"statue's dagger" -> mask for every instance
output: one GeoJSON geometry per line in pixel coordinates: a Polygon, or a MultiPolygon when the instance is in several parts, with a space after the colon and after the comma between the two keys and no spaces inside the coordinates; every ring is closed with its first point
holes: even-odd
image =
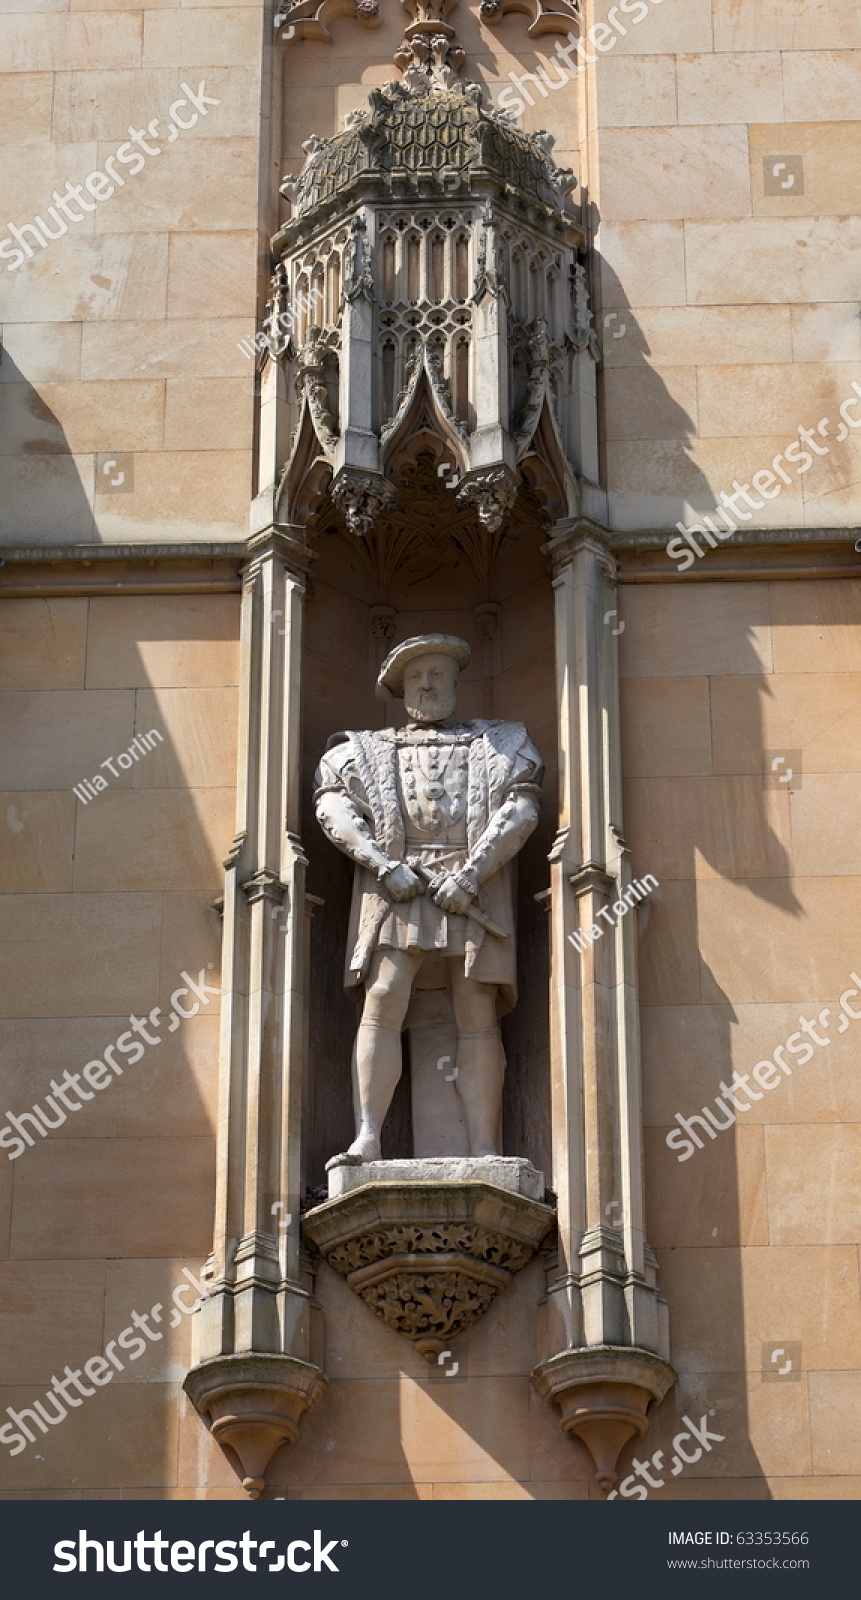
{"type": "MultiPolygon", "coordinates": [[[[509,937],[508,931],[496,923],[476,906],[473,902],[466,912],[461,914],[468,916],[487,932],[491,936],[497,939],[505,939],[509,937]]],[[[432,894],[448,875],[446,872],[437,873],[416,857],[408,857],[405,864],[424,879],[432,894]]]]}

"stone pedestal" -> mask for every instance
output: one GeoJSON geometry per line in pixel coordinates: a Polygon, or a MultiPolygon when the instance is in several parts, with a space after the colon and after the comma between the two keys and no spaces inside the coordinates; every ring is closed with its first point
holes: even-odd
{"type": "Polygon", "coordinates": [[[236,1465],[244,1488],[251,1498],[258,1498],[265,1487],[265,1472],[274,1453],[283,1444],[297,1441],[300,1417],[316,1403],[330,1385],[317,1366],[289,1355],[250,1353],[226,1355],[201,1363],[188,1374],[183,1387],[217,1441],[236,1465]]]}
{"type": "Polygon", "coordinates": [[[329,1167],[330,1199],[305,1215],[303,1235],[389,1328],[404,1334],[429,1361],[435,1360],[457,1335],[478,1320],[553,1231],[554,1210],[543,1202],[544,1176],[523,1159],[461,1157],[356,1164],[339,1157],[329,1167]]]}
{"type": "Polygon", "coordinates": [[[659,1404],[676,1380],[676,1372],[667,1362],[653,1352],[628,1346],[594,1346],[564,1351],[538,1364],[530,1379],[540,1396],[561,1408],[561,1428],[567,1437],[577,1436],[586,1446],[595,1462],[597,1484],[608,1493],[617,1481],[616,1467],[622,1448],[633,1437],[641,1437],[647,1430],[650,1412],[659,1404]]]}
{"type": "Polygon", "coordinates": [[[340,1156],[327,1163],[329,1200],[367,1186],[428,1184],[461,1185],[470,1182],[493,1186],[535,1201],[543,1201],[545,1190],[544,1175],[525,1158],[496,1156],[476,1157],[436,1157],[358,1162],[349,1157],[340,1156]]]}

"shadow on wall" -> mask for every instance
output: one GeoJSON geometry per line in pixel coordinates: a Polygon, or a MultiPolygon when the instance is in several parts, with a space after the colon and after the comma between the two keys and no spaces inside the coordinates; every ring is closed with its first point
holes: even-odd
{"type": "MultiPolygon", "coordinates": [[[[619,585],[620,661],[625,786],[624,823],[635,878],[651,872],[661,884],[639,912],[648,1238],[660,1255],[662,1290],[669,1302],[673,1362],[681,1375],[642,1445],[627,1446],[618,1469],[630,1495],[644,1493],[644,1478],[632,1476],[632,1462],[664,1449],[663,1488],[648,1488],[650,1498],[688,1498],[692,1489],[670,1469],[681,1418],[717,1412],[710,1426],[724,1437],[696,1468],[682,1467],[719,1496],[721,1480],[730,1480],[729,1494],[768,1499],[771,1495],[750,1436],[747,1390],[750,1365],[740,1254],[743,1245],[767,1245],[762,1130],[731,1124],[684,1165],[665,1142],[675,1114],[713,1102],[735,1067],[743,1072],[749,1046],[738,1042],[744,1022],[702,954],[714,946],[713,915],[701,892],[727,880],[780,915],[795,919],[805,914],[791,887],[786,790],[763,787],[764,698],[772,695],[768,585],[624,586],[619,585]]],[[[603,480],[614,530],[665,530],[667,540],[714,511],[721,486],[713,487],[693,457],[696,421],[650,363],[651,350],[618,276],[606,260],[596,259],[595,322],[603,359],[598,376],[603,480]]],[[[668,579],[680,564],[667,556],[668,579]]]]}
{"type": "MultiPolygon", "coordinates": [[[[670,1302],[675,1361],[696,1404],[716,1408],[715,1427],[729,1437],[741,1473],[750,1448],[745,1412],[769,1441],[770,1476],[792,1480],[803,1474],[810,1425],[815,1470],[822,1471],[821,1374],[814,1351],[827,1337],[830,1365],[840,1365],[845,1324],[856,1316],[836,1284],[855,1280],[841,1213],[841,1136],[826,1125],[854,1118],[853,1028],[837,1006],[854,960],[843,909],[850,874],[853,848],[844,767],[857,764],[848,729],[856,722],[849,680],[849,621],[857,628],[859,584],[804,582],[644,585],[623,590],[622,686],[627,782],[626,830],[636,857],[659,877],[642,943],[644,1074],[650,1237],[661,1258],[663,1289],[670,1302]]],[[[719,1446],[711,1457],[713,1473],[724,1472],[719,1446]]]]}
{"type": "MultiPolygon", "coordinates": [[[[3,509],[0,518],[0,535],[4,544],[102,542],[95,514],[81,477],[81,470],[93,460],[91,456],[74,457],[59,419],[4,349],[0,363],[0,501],[3,509]]],[[[50,391],[50,383],[40,386],[50,391]]]]}
{"type": "MultiPolygon", "coordinates": [[[[662,304],[666,297],[661,259],[636,265],[641,307],[639,318],[631,309],[624,286],[606,259],[597,258],[594,317],[604,361],[600,382],[604,468],[611,526],[619,533],[649,530],[665,533],[673,570],[705,572],[710,551],[739,541],[750,528],[833,528],[838,539],[858,520],[856,431],[861,425],[861,389],[845,348],[819,349],[818,356],[838,364],[803,397],[793,382],[780,376],[788,360],[788,323],[777,320],[780,309],[754,304],[745,312],[726,304],[675,306],[662,304]],[[767,398],[762,383],[771,377],[767,398]],[[653,355],[661,371],[649,364],[653,355]]],[[[619,252],[631,246],[615,241],[619,252]]]]}
{"type": "MultiPolygon", "coordinates": [[[[0,694],[5,731],[0,747],[3,810],[0,1056],[4,1089],[0,1178],[3,1231],[0,1423],[17,1410],[32,1443],[11,1422],[0,1449],[3,1498],[193,1498],[212,1460],[212,1481],[232,1492],[235,1480],[185,1402],[178,1388],[190,1362],[190,1327],[200,1266],[211,1249],[220,933],[211,903],[222,887],[219,863],[233,834],[237,596],[158,593],[159,571],[136,566],[133,581],[153,586],[149,594],[110,594],[114,573],[97,561],[67,574],[81,592],[62,593],[64,573],[40,564],[33,581],[49,593],[13,597],[17,563],[8,559],[1,577],[0,694]],[[46,1399],[54,1376],[86,1364],[79,1397],[46,1399]],[[38,1400],[45,1406],[46,1432],[31,1414],[38,1400]],[[113,1355],[93,1365],[113,1340],[113,1355]]],[[[19,454],[13,474],[30,507],[25,525],[4,521],[3,542],[98,543],[97,525],[58,419],[4,356],[5,448],[19,454]]]]}
{"type": "MultiPolygon", "coordinates": [[[[702,1415],[722,1438],[692,1471],[709,1496],[719,1496],[721,1480],[732,1479],[731,1495],[771,1497],[750,1434],[753,1418],[761,1428],[759,1349],[751,1372],[754,1332],[747,1328],[741,1249],[768,1245],[763,1130],[716,1103],[724,1084],[771,1051],[784,1035],[750,1041],[745,1007],[731,1003],[721,978],[735,996],[757,998],[770,985],[739,982],[741,972],[762,969],[751,900],[769,908],[769,926],[806,915],[790,884],[788,791],[766,773],[765,700],[773,696],[770,593],[768,584],[623,585],[619,600],[625,828],[637,877],[651,871],[661,885],[639,913],[648,1236],[660,1257],[662,1290],[669,1302],[673,1361],[681,1380],[662,1408],[644,1447],[624,1451],[619,1474],[632,1473],[632,1461],[663,1448],[662,1490],[649,1489],[651,1498],[690,1497],[672,1443],[684,1415],[699,1424],[702,1415]],[[687,1144],[674,1116],[713,1107],[718,1129],[680,1160],[687,1144]],[[723,941],[753,945],[738,964],[706,960],[723,941]],[[675,1148],[667,1148],[667,1133],[675,1128],[675,1148]]],[[[602,261],[602,435],[612,523],[617,529],[690,527],[719,503],[718,493],[691,456],[696,422],[649,363],[650,348],[613,270],[602,261]]],[[[642,1492],[643,1478],[628,1477],[628,1493],[642,1492]]],[[[667,559],[667,577],[679,570],[679,561],[667,559]]],[[[770,1388],[765,1401],[778,1401],[782,1392],[770,1388]]]]}
{"type": "MultiPolygon", "coordinates": [[[[666,529],[668,538],[679,533],[678,523],[689,526],[704,513],[715,514],[716,492],[692,456],[691,443],[697,432],[697,422],[649,362],[650,345],[629,304],[623,285],[608,261],[596,254],[594,267],[596,306],[595,323],[602,355],[599,384],[599,427],[602,446],[602,475],[608,491],[610,524],[614,530],[666,529]]],[[[696,370],[692,367],[680,378],[680,393],[696,408],[696,370]]],[[[687,547],[684,540],[675,549],[671,570],[678,570],[678,559],[687,547]]],[[[593,226],[597,226],[597,209],[592,205],[593,226]]],[[[725,532],[725,524],[717,518],[717,527],[725,532]]]]}

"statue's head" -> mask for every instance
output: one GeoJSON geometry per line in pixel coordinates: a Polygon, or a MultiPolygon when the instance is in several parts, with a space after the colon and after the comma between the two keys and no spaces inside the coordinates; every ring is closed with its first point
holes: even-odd
{"type": "Polygon", "coordinates": [[[383,663],[377,682],[377,695],[383,699],[402,698],[411,721],[423,723],[445,722],[455,712],[459,674],[470,658],[470,649],[464,640],[453,636],[431,634],[414,637],[395,647],[383,663]]]}

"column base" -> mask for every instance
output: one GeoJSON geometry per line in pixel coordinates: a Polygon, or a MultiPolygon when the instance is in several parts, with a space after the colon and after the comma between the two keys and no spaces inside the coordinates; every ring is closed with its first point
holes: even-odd
{"type": "Polygon", "coordinates": [[[287,1354],[248,1353],[219,1355],[191,1369],[182,1387],[234,1467],[251,1499],[259,1497],[266,1485],[266,1471],[275,1452],[283,1444],[296,1442],[301,1416],[315,1405],[330,1385],[318,1367],[287,1354]]]}
{"type": "Polygon", "coordinates": [[[663,1399],[677,1379],[671,1364],[649,1350],[620,1346],[597,1346],[563,1351],[538,1364],[530,1377],[534,1386],[546,1401],[560,1405],[561,1427],[566,1436],[579,1438],[589,1451],[595,1464],[597,1484],[607,1493],[617,1482],[616,1467],[622,1448],[631,1438],[642,1436],[647,1430],[650,1410],[663,1399]]]}

